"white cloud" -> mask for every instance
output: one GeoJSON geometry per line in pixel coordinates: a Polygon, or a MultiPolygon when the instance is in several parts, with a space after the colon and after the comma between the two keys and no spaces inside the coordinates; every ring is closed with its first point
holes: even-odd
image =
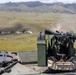
{"type": "Polygon", "coordinates": [[[68,3],[76,3],[76,0],[58,0],[59,2],[68,3]]]}
{"type": "Polygon", "coordinates": [[[54,2],[58,2],[69,3],[76,3],[76,0],[0,0],[0,3],[11,2],[19,2],[24,1],[22,2],[31,1],[38,1],[50,3],[54,2]]]}

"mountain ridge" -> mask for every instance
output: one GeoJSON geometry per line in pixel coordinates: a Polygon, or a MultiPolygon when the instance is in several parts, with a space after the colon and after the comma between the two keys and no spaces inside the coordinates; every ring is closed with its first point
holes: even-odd
{"type": "Polygon", "coordinates": [[[70,3],[65,4],[60,2],[52,3],[44,3],[37,1],[33,1],[35,2],[11,2],[0,4],[0,11],[9,11],[22,12],[41,12],[39,13],[47,12],[60,13],[74,14],[76,14],[76,3],[68,4],[70,3]]]}

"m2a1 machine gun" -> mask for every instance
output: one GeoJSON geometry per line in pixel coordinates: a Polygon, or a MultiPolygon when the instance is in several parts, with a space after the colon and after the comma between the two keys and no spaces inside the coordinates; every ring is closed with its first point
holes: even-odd
{"type": "Polygon", "coordinates": [[[76,34],[72,32],[68,32],[64,33],[61,31],[62,32],[57,31],[55,32],[48,30],[45,30],[41,31],[38,35],[37,43],[38,55],[38,66],[47,66],[55,70],[75,70],[76,68],[76,61],[75,50],[74,45],[76,38],[76,34]]]}

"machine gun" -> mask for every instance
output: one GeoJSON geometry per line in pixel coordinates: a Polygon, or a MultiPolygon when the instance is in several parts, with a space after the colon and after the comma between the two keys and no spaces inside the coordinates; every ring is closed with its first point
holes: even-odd
{"type": "MultiPolygon", "coordinates": [[[[50,60],[54,62],[56,66],[54,67],[57,67],[57,68],[52,68],[54,69],[58,69],[58,68],[57,62],[58,64],[61,63],[63,64],[61,65],[65,64],[64,65],[69,62],[70,64],[71,62],[70,67],[72,63],[73,67],[74,66],[76,65],[75,62],[76,61],[75,52],[74,44],[76,39],[76,33],[70,32],[63,33],[61,30],[61,32],[59,31],[54,32],[49,30],[43,30],[45,31],[41,31],[38,36],[37,49],[38,47],[38,66],[47,66],[48,62],[48,60],[50,60]]],[[[73,68],[71,69],[76,69],[76,68],[71,67],[73,68]]]]}

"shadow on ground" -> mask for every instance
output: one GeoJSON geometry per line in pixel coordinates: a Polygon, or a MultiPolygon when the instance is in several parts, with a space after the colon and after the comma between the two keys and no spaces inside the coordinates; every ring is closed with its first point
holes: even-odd
{"type": "Polygon", "coordinates": [[[48,69],[43,72],[43,73],[48,74],[61,74],[68,73],[66,74],[70,73],[68,74],[73,73],[72,75],[76,75],[76,70],[54,70],[50,68],[48,68],[48,69]]]}

